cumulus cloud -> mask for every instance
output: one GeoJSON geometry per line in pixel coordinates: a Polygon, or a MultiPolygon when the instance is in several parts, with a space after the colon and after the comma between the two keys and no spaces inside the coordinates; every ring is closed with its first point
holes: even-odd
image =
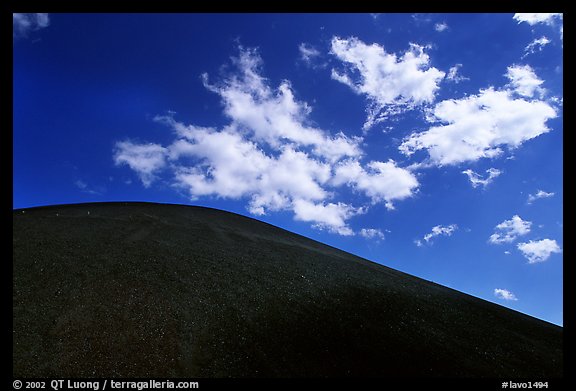
{"type": "Polygon", "coordinates": [[[505,289],[501,289],[497,288],[495,289],[494,290],[494,295],[498,298],[503,300],[516,301],[518,300],[515,295],[511,292],[505,289]]]}
{"type": "Polygon", "coordinates": [[[365,95],[370,102],[367,109],[368,117],[364,125],[365,130],[382,121],[389,115],[402,112],[420,105],[431,103],[434,99],[440,82],[446,74],[430,65],[430,58],[425,52],[425,47],[411,43],[409,49],[401,55],[386,52],[384,48],[377,44],[369,45],[354,37],[346,39],[333,37],[331,44],[331,53],[348,67],[343,71],[332,69],[332,78],[348,86],[357,94],[365,95]]]}
{"type": "Polygon", "coordinates": [[[491,183],[492,183],[495,178],[502,174],[502,171],[495,168],[490,168],[486,170],[487,176],[484,178],[479,174],[470,169],[462,171],[463,174],[467,175],[471,185],[475,188],[479,186],[485,187],[491,183]]]}
{"type": "Polygon", "coordinates": [[[543,91],[540,86],[541,82],[529,67],[512,66],[508,68],[507,75],[511,82],[504,90],[496,90],[492,87],[481,90],[478,94],[459,99],[449,99],[436,104],[428,117],[429,122],[440,124],[432,126],[426,131],[412,133],[404,139],[399,148],[402,153],[409,156],[418,151],[422,150],[428,153],[430,163],[438,166],[451,165],[474,161],[484,158],[495,158],[504,152],[503,147],[510,149],[517,148],[523,143],[549,131],[546,121],[557,116],[556,110],[546,101],[534,99],[525,99],[543,91]]]}
{"type": "Polygon", "coordinates": [[[336,166],[333,182],[337,186],[345,183],[354,188],[365,193],[370,198],[373,203],[385,202],[385,206],[389,209],[394,209],[392,201],[404,199],[413,195],[419,184],[413,173],[406,169],[398,167],[392,159],[386,162],[372,161],[368,163],[366,168],[363,168],[358,161],[352,160],[344,161],[336,166]]]}
{"type": "Polygon", "coordinates": [[[49,18],[49,14],[45,13],[13,13],[13,38],[25,37],[32,31],[36,31],[48,27],[50,23],[49,18]]]}
{"type": "Polygon", "coordinates": [[[516,240],[518,237],[529,233],[531,228],[532,222],[522,220],[518,215],[514,215],[510,220],[506,220],[499,224],[495,228],[495,232],[491,235],[489,239],[489,243],[495,244],[510,243],[516,240]]]}
{"type": "Polygon", "coordinates": [[[294,211],[296,220],[299,220],[314,223],[314,226],[321,229],[326,228],[330,231],[345,236],[355,235],[353,230],[346,225],[346,220],[355,215],[363,212],[363,208],[355,208],[342,202],[334,203],[315,203],[302,199],[298,199],[294,201],[294,211]]]}
{"type": "Polygon", "coordinates": [[[524,55],[521,57],[523,58],[538,51],[542,51],[543,47],[547,45],[552,42],[546,37],[544,36],[540,37],[542,38],[535,39],[530,43],[527,45],[524,51],[524,55]]]}
{"type": "Polygon", "coordinates": [[[507,68],[506,76],[509,78],[510,82],[508,86],[521,96],[530,98],[537,94],[540,96],[544,95],[545,91],[546,90],[539,86],[544,82],[537,77],[533,69],[528,65],[514,65],[507,68]]]}
{"type": "Polygon", "coordinates": [[[529,264],[537,263],[546,261],[553,253],[561,253],[561,249],[555,240],[547,239],[541,239],[543,240],[534,241],[530,240],[529,242],[521,243],[517,245],[518,250],[520,250],[527,259],[529,264]]]}
{"type": "MultiPolygon", "coordinates": [[[[423,240],[427,243],[431,243],[432,239],[438,236],[451,236],[458,228],[457,224],[452,224],[447,226],[438,225],[433,227],[430,233],[424,235],[423,240]]],[[[416,245],[420,247],[424,244],[421,240],[417,239],[419,240],[415,240],[416,245]]]]}
{"type": "Polygon", "coordinates": [[[527,201],[527,204],[530,204],[539,199],[552,197],[556,194],[552,192],[546,192],[542,190],[538,190],[535,194],[529,194],[527,201]]]}
{"type": "Polygon", "coordinates": [[[340,186],[349,185],[365,193],[373,203],[383,202],[390,208],[393,202],[410,196],[416,191],[418,183],[413,175],[392,161],[362,163],[363,152],[360,147],[361,138],[347,136],[341,132],[334,134],[311,124],[308,117],[312,109],[305,103],[297,100],[289,81],[283,81],[274,89],[261,74],[262,60],[255,50],[240,48],[239,55],[232,60],[237,69],[218,82],[209,82],[208,75],[201,76],[205,87],[221,97],[224,113],[230,122],[221,128],[203,127],[177,121],[172,113],[157,116],[153,119],[171,129],[175,138],[169,145],[139,144],[126,141],[117,143],[114,158],[117,165],[126,164],[137,173],[145,186],[149,186],[163,169],[171,174],[170,183],[188,193],[191,199],[208,196],[247,200],[247,209],[251,214],[260,215],[280,211],[292,211],[295,219],[312,223],[314,227],[343,235],[356,234],[347,224],[350,218],[367,210],[364,206],[356,206],[337,201],[340,186]],[[348,165],[356,170],[345,174],[339,171],[348,165]]]}
{"type": "Polygon", "coordinates": [[[235,126],[228,126],[221,130],[185,125],[169,117],[158,117],[158,120],[169,125],[183,136],[167,148],[173,161],[182,158],[194,158],[198,160],[194,166],[176,164],[176,183],[187,189],[193,198],[209,195],[233,198],[251,196],[249,211],[255,214],[265,214],[267,209],[274,211],[285,209],[296,199],[319,201],[328,197],[328,193],[322,186],[331,176],[331,169],[329,164],[318,159],[305,152],[296,150],[290,145],[286,145],[279,149],[277,154],[267,154],[255,142],[245,139],[235,126]]]}
{"type": "Polygon", "coordinates": [[[135,171],[141,180],[145,187],[149,187],[156,178],[156,173],[165,167],[168,150],[160,145],[151,143],[145,144],[137,144],[130,141],[122,141],[115,144],[115,149],[113,158],[116,165],[128,165],[131,169],[135,171]]]}
{"type": "Polygon", "coordinates": [[[555,18],[563,18],[563,13],[516,13],[512,18],[519,23],[525,22],[532,26],[536,24],[543,23],[550,25],[554,23],[555,18]]]}

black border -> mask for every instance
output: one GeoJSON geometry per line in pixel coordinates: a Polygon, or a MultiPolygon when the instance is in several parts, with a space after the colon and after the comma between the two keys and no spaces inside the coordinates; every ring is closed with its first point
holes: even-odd
{"type": "MultiPolygon", "coordinates": [[[[121,0],[78,0],[74,1],[54,0],[11,0],[3,2],[1,21],[4,50],[10,50],[9,18],[11,12],[49,12],[54,13],[97,12],[138,13],[142,12],[175,13],[197,12],[218,13],[261,13],[278,12],[282,13],[325,12],[333,13],[350,12],[404,12],[413,13],[430,12],[434,13],[545,11],[564,12],[563,23],[566,28],[564,50],[574,49],[573,30],[574,17],[567,10],[569,2],[548,1],[544,2],[504,1],[489,3],[475,3],[457,2],[440,4],[436,2],[419,3],[407,2],[390,2],[371,0],[356,0],[352,2],[329,0],[289,1],[217,0],[206,1],[172,0],[149,2],[121,0]]],[[[315,378],[297,379],[210,379],[193,378],[189,379],[169,379],[173,381],[197,381],[201,389],[229,389],[248,386],[252,389],[298,389],[302,388],[351,389],[402,389],[440,387],[444,390],[462,389],[500,390],[504,381],[526,381],[517,379],[437,378],[366,378],[319,379],[315,378]]],[[[532,381],[548,381],[548,390],[561,390],[576,386],[574,355],[574,315],[576,311],[574,284],[573,279],[576,275],[571,241],[563,240],[564,266],[564,379],[532,379],[532,381]]],[[[6,123],[0,134],[0,162],[3,178],[13,185],[12,134],[12,120],[13,104],[11,95],[2,100],[3,118],[6,123]]],[[[571,211],[571,201],[575,199],[571,184],[572,156],[564,146],[572,144],[572,134],[576,129],[573,125],[573,109],[563,113],[564,142],[563,151],[565,157],[564,170],[564,198],[568,200],[564,213],[564,221],[571,221],[565,217],[574,215],[571,211]]],[[[570,71],[576,69],[570,53],[564,57],[564,69],[569,71],[564,75],[564,107],[574,108],[570,95],[575,85],[570,71]]],[[[2,213],[7,225],[12,218],[13,192],[4,197],[5,207],[2,213]]],[[[10,94],[7,86],[12,84],[13,62],[3,68],[4,95],[10,94]]],[[[13,389],[14,380],[29,381],[45,381],[47,388],[51,379],[15,379],[10,372],[7,389],[13,389]]],[[[11,284],[5,281],[4,288],[5,308],[9,308],[11,284]]],[[[12,267],[3,266],[6,281],[11,276],[12,267]]],[[[5,346],[11,342],[11,327],[5,335],[7,340],[5,346]]],[[[71,380],[92,381],[100,379],[69,378],[71,380]]],[[[131,381],[146,381],[150,379],[113,379],[131,381]]],[[[571,225],[563,227],[570,236],[571,225]]],[[[5,58],[3,65],[8,64],[5,58]]]]}

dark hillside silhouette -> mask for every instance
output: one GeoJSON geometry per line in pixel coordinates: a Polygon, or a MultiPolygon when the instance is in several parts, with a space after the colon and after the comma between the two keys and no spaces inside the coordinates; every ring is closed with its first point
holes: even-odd
{"type": "Polygon", "coordinates": [[[19,377],[276,377],[391,376],[448,377],[491,377],[545,379],[563,376],[562,328],[495,304],[395,270],[251,218],[209,208],[147,203],[101,203],[41,207],[13,211],[13,376],[19,377]]]}

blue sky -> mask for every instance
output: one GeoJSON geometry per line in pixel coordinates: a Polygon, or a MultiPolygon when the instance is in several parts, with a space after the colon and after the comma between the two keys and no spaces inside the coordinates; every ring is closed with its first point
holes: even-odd
{"type": "Polygon", "coordinates": [[[383,264],[557,324],[563,325],[563,17],[559,14],[13,14],[13,207],[100,201],[147,201],[208,206],[251,216],[383,264]]]}

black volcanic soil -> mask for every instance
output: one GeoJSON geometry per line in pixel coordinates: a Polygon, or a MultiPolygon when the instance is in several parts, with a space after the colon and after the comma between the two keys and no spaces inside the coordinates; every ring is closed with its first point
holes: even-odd
{"type": "Polygon", "coordinates": [[[563,376],[562,328],[459,292],[374,263],[270,225],[243,216],[207,208],[145,203],[99,203],[35,208],[13,211],[13,376],[18,377],[308,377],[359,376],[484,377],[546,379],[563,376]]]}

